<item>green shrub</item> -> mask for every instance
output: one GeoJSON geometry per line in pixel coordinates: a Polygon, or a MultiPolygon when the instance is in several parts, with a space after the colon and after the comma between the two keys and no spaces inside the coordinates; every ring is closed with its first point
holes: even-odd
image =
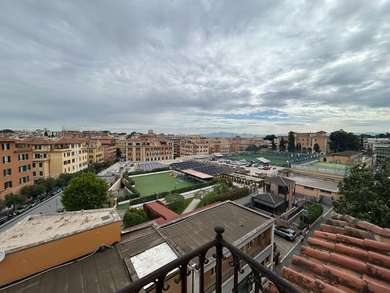
{"type": "Polygon", "coordinates": [[[185,206],[185,200],[183,196],[179,194],[172,193],[165,196],[165,199],[169,207],[169,208],[178,213],[184,210],[185,206]]]}
{"type": "Polygon", "coordinates": [[[312,224],[316,219],[322,215],[323,211],[323,207],[318,203],[314,203],[310,205],[307,210],[307,214],[304,220],[306,224],[312,224]]]}
{"type": "Polygon", "coordinates": [[[124,226],[128,227],[140,224],[149,220],[147,215],[144,210],[140,209],[130,208],[132,209],[127,210],[124,216],[123,221],[124,226]]]}

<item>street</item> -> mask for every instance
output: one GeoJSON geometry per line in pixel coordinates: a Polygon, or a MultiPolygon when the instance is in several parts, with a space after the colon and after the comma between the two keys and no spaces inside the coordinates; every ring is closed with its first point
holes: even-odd
{"type": "Polygon", "coordinates": [[[48,199],[40,203],[28,210],[24,213],[20,215],[19,215],[0,226],[0,233],[6,230],[11,227],[24,218],[29,215],[43,213],[47,214],[48,213],[53,213],[57,212],[58,209],[62,209],[63,207],[61,202],[61,198],[62,192],[60,192],[48,199]]]}

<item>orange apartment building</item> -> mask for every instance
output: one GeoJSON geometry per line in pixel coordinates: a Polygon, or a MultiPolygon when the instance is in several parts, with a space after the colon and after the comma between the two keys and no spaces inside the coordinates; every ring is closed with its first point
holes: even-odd
{"type": "Polygon", "coordinates": [[[180,149],[180,156],[189,156],[208,155],[209,153],[209,145],[207,140],[199,137],[200,138],[191,138],[191,137],[187,139],[183,139],[181,142],[180,149]]]}
{"type": "Polygon", "coordinates": [[[6,137],[0,137],[0,198],[4,198],[6,194],[18,192],[22,187],[33,184],[32,167],[32,149],[30,145],[20,140],[6,137]]]}
{"type": "Polygon", "coordinates": [[[134,162],[144,162],[155,161],[172,160],[174,157],[174,152],[173,141],[166,139],[154,134],[143,134],[141,135],[134,136],[128,139],[127,156],[127,160],[130,160],[134,162]]]}

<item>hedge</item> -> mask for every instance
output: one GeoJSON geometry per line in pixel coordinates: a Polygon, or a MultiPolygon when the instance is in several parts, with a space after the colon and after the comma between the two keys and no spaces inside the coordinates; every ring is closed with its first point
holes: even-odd
{"type": "Polygon", "coordinates": [[[205,206],[216,202],[222,202],[228,200],[235,200],[249,195],[249,193],[250,193],[248,188],[244,187],[245,188],[235,188],[229,191],[222,193],[219,194],[215,192],[211,192],[206,194],[202,199],[198,206],[199,207],[205,206]]]}

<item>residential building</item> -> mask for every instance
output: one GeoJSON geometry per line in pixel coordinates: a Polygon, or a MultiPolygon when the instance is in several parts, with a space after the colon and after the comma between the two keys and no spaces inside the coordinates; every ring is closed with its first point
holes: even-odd
{"type": "Polygon", "coordinates": [[[180,151],[180,155],[181,157],[186,156],[191,156],[208,155],[209,153],[209,145],[207,140],[206,139],[198,138],[187,138],[189,139],[185,139],[181,140],[180,151]]]}
{"type": "Polygon", "coordinates": [[[116,150],[115,141],[113,137],[109,136],[94,136],[89,138],[90,143],[100,143],[103,148],[103,153],[104,161],[107,162],[112,162],[116,160],[116,150]]]}
{"type": "MultiPolygon", "coordinates": [[[[0,261],[0,286],[8,284],[86,255],[95,252],[102,247],[112,245],[120,240],[120,233],[121,219],[114,209],[100,209],[98,210],[92,210],[40,215],[40,214],[28,216],[8,229],[0,234],[0,251],[4,253],[3,257],[0,261]]],[[[58,291],[53,288],[53,292],[58,291]]]]}
{"type": "Polygon", "coordinates": [[[155,161],[172,160],[174,156],[173,142],[152,133],[153,134],[145,134],[133,136],[128,139],[128,147],[127,160],[130,160],[134,162],[144,162],[155,161]]]}
{"type": "Polygon", "coordinates": [[[333,214],[331,218],[321,225],[300,249],[300,254],[292,256],[291,262],[286,266],[282,268],[282,275],[298,287],[300,292],[333,292],[337,293],[348,292],[390,292],[389,256],[390,248],[390,229],[382,228],[366,221],[360,221],[350,216],[345,215],[333,214]]]}
{"type": "Polygon", "coordinates": [[[127,154],[127,135],[120,135],[122,136],[118,136],[114,137],[114,140],[115,150],[118,149],[119,149],[121,154],[121,158],[125,159],[127,154]]]}
{"type": "Polygon", "coordinates": [[[231,140],[228,138],[208,138],[209,148],[209,152],[210,154],[217,153],[225,154],[229,154],[231,150],[231,140]]]}
{"type": "Polygon", "coordinates": [[[380,163],[384,162],[385,160],[390,159],[390,144],[379,144],[375,146],[375,151],[376,161],[380,163]]]}
{"type": "Polygon", "coordinates": [[[32,170],[34,182],[50,177],[56,178],[63,173],[75,173],[87,168],[88,166],[88,151],[85,139],[65,137],[59,139],[29,138],[24,140],[24,142],[29,144],[32,146],[33,152],[32,170]]]}
{"type": "Polygon", "coordinates": [[[262,190],[260,189],[257,194],[252,195],[251,200],[251,205],[255,208],[257,208],[267,212],[273,215],[279,215],[287,209],[291,209],[294,203],[295,182],[286,177],[280,176],[274,176],[265,178],[262,190]]]}
{"type": "Polygon", "coordinates": [[[99,163],[105,162],[104,161],[104,149],[100,142],[98,141],[90,141],[87,146],[88,154],[88,164],[99,163]]]}
{"type": "Polygon", "coordinates": [[[2,136],[0,136],[0,198],[4,198],[6,194],[18,192],[22,187],[33,184],[32,167],[32,150],[30,145],[20,140],[2,136]]]}

